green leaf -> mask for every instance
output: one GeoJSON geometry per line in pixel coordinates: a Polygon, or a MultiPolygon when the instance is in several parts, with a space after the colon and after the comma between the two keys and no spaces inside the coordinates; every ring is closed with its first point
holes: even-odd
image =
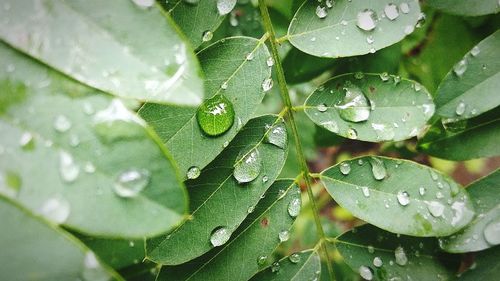
{"type": "Polygon", "coordinates": [[[49,0],[42,3],[36,0],[6,0],[4,4],[9,9],[0,9],[0,16],[7,24],[0,25],[0,39],[14,47],[73,78],[97,89],[125,98],[183,105],[197,105],[201,103],[203,90],[198,63],[191,49],[181,39],[168,16],[162,14],[161,8],[157,5],[147,8],[138,6],[132,1],[111,0],[107,1],[93,0],[64,1],[60,0],[49,0]]]}
{"type": "Polygon", "coordinates": [[[234,237],[222,247],[216,248],[202,256],[185,264],[174,267],[163,267],[158,280],[247,280],[256,273],[280,242],[279,233],[283,231],[289,231],[295,218],[289,215],[288,210],[290,203],[295,200],[300,200],[300,192],[293,180],[277,180],[269,189],[261,200],[236,231],[234,237]]]}
{"type": "Polygon", "coordinates": [[[287,149],[265,142],[265,136],[272,133],[273,127],[267,126],[284,121],[280,118],[270,115],[252,119],[222,153],[209,165],[203,170],[197,179],[186,182],[191,200],[191,217],[170,234],[149,240],[147,244],[148,259],[159,263],[173,265],[184,263],[205,253],[212,249],[211,234],[222,226],[230,233],[234,232],[247,215],[247,210],[256,204],[278,175],[284,163],[287,149]],[[236,165],[246,162],[252,151],[258,151],[262,165],[259,176],[249,183],[240,184],[233,174],[236,165]]]}
{"type": "Polygon", "coordinates": [[[305,103],[305,112],[313,122],[328,130],[341,136],[359,140],[375,142],[386,141],[395,141],[407,139],[416,136],[425,125],[434,112],[434,105],[431,97],[425,88],[416,82],[385,74],[367,74],[357,73],[355,74],[346,74],[332,78],[311,94],[305,103]]]}
{"type": "Polygon", "coordinates": [[[498,54],[498,47],[500,44],[500,31],[497,31],[474,47],[458,62],[448,74],[438,88],[437,95],[435,101],[437,109],[436,113],[445,118],[450,118],[458,120],[463,119],[467,119],[492,109],[500,105],[500,95],[498,95],[498,89],[500,86],[500,57],[498,54]]]}
{"type": "Polygon", "coordinates": [[[465,191],[450,179],[433,169],[410,161],[372,156],[374,157],[362,157],[343,162],[326,170],[321,173],[321,179],[327,190],[337,203],[349,211],[355,216],[376,226],[391,232],[423,237],[434,236],[446,236],[458,231],[465,226],[472,220],[474,213],[472,202],[465,191]]]}
{"type": "Polygon", "coordinates": [[[285,71],[285,75],[287,83],[294,84],[306,82],[324,72],[329,68],[333,66],[337,63],[338,65],[338,60],[335,60],[327,58],[320,58],[311,56],[293,47],[287,54],[283,60],[283,68],[285,71]]]}
{"type": "Polygon", "coordinates": [[[335,240],[335,245],[347,264],[354,270],[360,273],[369,269],[373,276],[373,280],[452,280],[454,277],[460,263],[460,257],[445,254],[439,251],[439,247],[436,239],[426,238],[421,238],[406,236],[401,236],[387,232],[370,225],[363,225],[343,234],[335,240]],[[381,266],[378,267],[373,264],[380,264],[381,261],[381,266]]]}
{"type": "Polygon", "coordinates": [[[494,248],[480,252],[475,255],[474,268],[471,268],[460,276],[457,280],[462,281],[492,280],[496,280],[500,273],[500,263],[498,263],[498,256],[499,246],[494,248]]]}
{"type": "Polygon", "coordinates": [[[332,8],[328,8],[325,4],[314,1],[305,1],[295,15],[289,27],[288,36],[290,43],[305,53],[321,57],[343,57],[360,55],[374,52],[398,42],[413,31],[420,14],[420,7],[418,1],[396,0],[365,1],[359,0],[351,1],[336,1],[332,8]],[[384,11],[392,7],[397,9],[397,18],[391,21],[384,11]],[[321,13],[328,14],[324,17],[320,17],[321,13]],[[396,6],[386,7],[391,4],[396,6]],[[369,12],[373,12],[370,18],[369,12]],[[360,23],[358,17],[362,19],[360,23]]]}
{"type": "Polygon", "coordinates": [[[495,172],[471,184],[467,189],[475,208],[477,214],[472,222],[466,228],[461,231],[441,240],[440,246],[446,251],[454,253],[459,253],[479,251],[492,247],[499,243],[498,238],[499,234],[500,214],[500,203],[497,198],[498,192],[498,184],[500,181],[500,170],[496,170],[495,172]]]}
{"type": "Polygon", "coordinates": [[[500,111],[500,107],[472,119],[462,120],[450,124],[446,124],[447,128],[445,128],[441,120],[436,121],[423,138],[419,142],[419,148],[430,155],[441,158],[457,161],[469,160],[477,158],[497,156],[500,155],[500,148],[497,144],[500,134],[500,118],[498,118],[500,111]]]}
{"type": "MultiPolygon", "coordinates": [[[[321,263],[319,253],[315,250],[306,250],[283,258],[278,262],[279,266],[279,270],[276,272],[272,271],[273,266],[268,267],[252,277],[252,281],[281,280],[285,281],[314,280],[321,271],[321,263]]],[[[275,270],[276,266],[274,266],[275,270]]]]}
{"type": "Polygon", "coordinates": [[[226,16],[226,14],[222,15],[219,12],[217,6],[217,1],[208,1],[204,0],[198,1],[194,4],[189,3],[189,1],[181,0],[175,0],[173,1],[161,1],[174,21],[176,22],[181,30],[188,38],[194,48],[198,48],[204,41],[204,34],[206,41],[209,41],[210,36],[206,36],[206,32],[210,32],[213,33],[219,26],[226,16]]]}
{"type": "Polygon", "coordinates": [[[8,199],[0,195],[0,216],[2,220],[2,230],[0,236],[0,245],[2,249],[0,256],[1,269],[0,276],[3,280],[75,280],[79,279],[88,280],[123,280],[117,274],[96,259],[95,255],[70,234],[40,218],[8,199]]]}
{"type": "Polygon", "coordinates": [[[270,77],[271,71],[266,62],[270,55],[264,43],[265,40],[258,40],[246,37],[234,37],[219,41],[202,51],[198,55],[207,79],[205,81],[205,98],[208,99],[219,94],[223,95],[232,105],[235,114],[234,123],[230,129],[222,135],[216,138],[206,136],[200,128],[196,119],[197,108],[191,107],[178,107],[153,104],[145,104],[138,113],[155,128],[162,140],[172,153],[174,158],[178,164],[182,173],[186,174],[190,167],[197,167],[201,169],[213,160],[223,149],[225,144],[231,141],[238,131],[247,123],[264,97],[264,92],[262,87],[263,81],[270,77]]]}
{"type": "Polygon", "coordinates": [[[477,16],[491,14],[495,14],[500,11],[500,7],[497,0],[432,0],[425,3],[436,9],[441,10],[447,13],[458,15],[469,16],[477,16]]]}
{"type": "Polygon", "coordinates": [[[73,229],[85,233],[104,236],[137,237],[158,235],[170,229],[182,219],[187,204],[185,191],[171,158],[152,130],[145,126],[145,122],[127,109],[121,101],[72,81],[6,46],[0,42],[0,60],[11,68],[0,68],[0,98],[3,102],[0,111],[1,150],[6,152],[0,158],[0,173],[8,173],[17,180],[5,192],[26,208],[73,229]],[[62,207],[63,213],[56,212],[62,207]]]}

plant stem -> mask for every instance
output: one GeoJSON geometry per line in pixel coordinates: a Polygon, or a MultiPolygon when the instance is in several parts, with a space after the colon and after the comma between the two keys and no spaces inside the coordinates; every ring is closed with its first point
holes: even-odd
{"type": "MultiPolygon", "coordinates": [[[[318,210],[312,189],[312,181],[304,154],[302,148],[296,124],[294,118],[294,114],[292,110],[288,110],[286,111],[290,127],[291,127],[294,140],[299,161],[307,189],[307,193],[310,201],[317,230],[321,240],[325,240],[326,238],[320,219],[318,210]]],[[[264,27],[269,35],[270,43],[273,59],[274,59],[277,73],[278,84],[280,88],[281,97],[287,109],[293,109],[290,98],[284,73],[277,49],[277,43],[275,34],[268,10],[264,0],[259,0],[259,7],[262,15],[264,27]]],[[[321,243],[327,262],[328,272],[331,280],[335,280],[331,260],[325,243],[321,243]]]]}

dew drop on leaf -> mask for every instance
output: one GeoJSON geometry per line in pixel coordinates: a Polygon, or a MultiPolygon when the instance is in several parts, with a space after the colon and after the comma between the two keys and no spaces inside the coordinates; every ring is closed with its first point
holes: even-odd
{"type": "Polygon", "coordinates": [[[388,73],[386,72],[384,72],[379,75],[382,81],[384,82],[388,81],[390,77],[388,73]]]}
{"type": "Polygon", "coordinates": [[[250,206],[249,208],[248,206],[247,212],[248,214],[253,213],[254,209],[255,211],[255,206],[250,206]]]}
{"type": "Polygon", "coordinates": [[[193,166],[189,168],[186,175],[187,179],[195,179],[199,177],[201,173],[201,171],[198,166],[193,166]]]}
{"type": "Polygon", "coordinates": [[[377,139],[383,141],[388,141],[393,139],[395,135],[394,129],[391,125],[387,124],[380,123],[372,123],[371,126],[374,130],[377,136],[377,139]]]}
{"type": "Polygon", "coordinates": [[[370,163],[372,167],[372,173],[373,177],[377,180],[383,180],[387,175],[387,173],[384,162],[380,159],[373,157],[372,156],[369,160],[370,163]]]}
{"type": "Polygon", "coordinates": [[[280,266],[279,262],[274,262],[271,266],[271,271],[274,273],[278,273],[279,269],[280,271],[280,266]]]}
{"type": "Polygon", "coordinates": [[[403,30],[404,34],[408,35],[412,33],[414,30],[415,29],[413,25],[408,25],[406,26],[405,26],[403,30]]]}
{"type": "Polygon", "coordinates": [[[339,129],[337,123],[335,121],[331,120],[330,121],[326,121],[321,123],[322,126],[328,130],[335,133],[338,133],[339,129]]]}
{"type": "Polygon", "coordinates": [[[275,63],[273,57],[269,57],[266,61],[266,63],[268,67],[272,67],[274,64],[275,63]]]}
{"type": "Polygon", "coordinates": [[[372,280],[373,278],[373,274],[370,268],[366,266],[360,266],[358,271],[359,271],[360,276],[365,280],[372,280]]]}
{"type": "Polygon", "coordinates": [[[220,15],[225,15],[230,13],[234,8],[236,4],[237,0],[217,0],[217,9],[220,15]]]}
{"type": "Polygon", "coordinates": [[[393,20],[394,20],[399,16],[399,12],[398,8],[395,4],[391,3],[388,3],[384,8],[384,12],[387,18],[392,21],[393,20]]]}
{"type": "Polygon", "coordinates": [[[220,246],[226,243],[229,239],[231,235],[231,233],[227,227],[219,227],[215,229],[212,232],[210,239],[211,244],[215,247],[220,246]]]}
{"type": "Polygon", "coordinates": [[[55,119],[53,124],[56,131],[61,132],[61,133],[64,132],[68,131],[71,127],[72,126],[71,122],[66,116],[62,115],[58,115],[55,119]]]}
{"type": "Polygon", "coordinates": [[[105,269],[101,266],[96,257],[94,253],[90,251],[88,251],[85,256],[84,261],[84,265],[82,275],[83,280],[85,281],[108,280],[109,280],[109,278],[108,274],[105,269]]]}
{"type": "Polygon", "coordinates": [[[204,31],[202,35],[202,40],[203,42],[207,42],[211,40],[212,40],[213,36],[213,32],[209,30],[205,31],[204,31]]]}
{"type": "Polygon", "coordinates": [[[316,9],[316,14],[318,18],[322,19],[327,17],[328,13],[326,9],[326,7],[321,7],[323,6],[318,5],[316,9]]]}
{"type": "Polygon", "coordinates": [[[405,191],[399,191],[397,194],[397,199],[400,205],[405,206],[409,204],[410,202],[410,198],[409,194],[405,191]]]}
{"type": "Polygon", "coordinates": [[[233,175],[239,183],[247,183],[252,181],[258,177],[261,171],[262,165],[262,160],[259,151],[255,148],[251,148],[250,150],[246,149],[240,151],[235,164],[234,167],[233,175]]]}
{"type": "Polygon", "coordinates": [[[486,241],[491,245],[496,245],[500,244],[500,219],[496,219],[489,223],[488,223],[484,229],[483,234],[486,241]]]}
{"type": "Polygon", "coordinates": [[[266,262],[268,257],[264,255],[262,255],[258,257],[257,260],[257,264],[260,266],[264,265],[266,262]]]}
{"type": "Polygon", "coordinates": [[[419,194],[422,196],[424,196],[426,191],[425,187],[420,187],[419,190],[419,194]]]}
{"type": "Polygon", "coordinates": [[[284,230],[280,232],[279,231],[278,237],[279,235],[279,241],[281,242],[285,242],[289,240],[289,232],[288,230],[284,230]]]}
{"type": "Polygon", "coordinates": [[[67,182],[72,182],[76,180],[79,174],[80,170],[79,166],[75,163],[73,157],[69,153],[64,151],[60,151],[59,156],[59,172],[62,179],[67,182]]]}
{"type": "Polygon", "coordinates": [[[348,128],[346,136],[350,139],[356,139],[358,138],[357,131],[353,128],[348,128]]]}
{"type": "Polygon", "coordinates": [[[197,5],[198,4],[200,0],[183,0],[183,2],[194,5],[197,5]]]}
{"type": "Polygon", "coordinates": [[[271,78],[267,78],[263,81],[262,86],[262,88],[264,92],[267,92],[271,90],[273,86],[274,82],[273,84],[273,79],[271,78]]]}
{"type": "Polygon", "coordinates": [[[474,46],[470,52],[470,53],[473,57],[477,57],[475,56],[479,55],[480,51],[480,48],[478,46],[474,46]]]}
{"type": "Polygon", "coordinates": [[[301,258],[299,254],[295,253],[289,256],[290,263],[291,262],[295,264],[299,262],[300,262],[301,258]]]}
{"type": "Polygon", "coordinates": [[[316,107],[319,112],[325,112],[329,109],[328,108],[326,104],[318,104],[320,105],[316,105],[318,106],[316,107]]]}
{"type": "Polygon", "coordinates": [[[368,187],[364,186],[362,187],[361,187],[363,195],[366,197],[370,197],[370,192],[368,187]]]}
{"type": "Polygon", "coordinates": [[[339,104],[335,106],[337,109],[341,118],[347,121],[352,122],[359,122],[364,121],[368,119],[370,115],[370,106],[368,100],[360,88],[356,86],[352,85],[344,88],[345,94],[343,101],[339,104]]]}
{"type": "Polygon", "coordinates": [[[409,3],[403,2],[405,3],[401,3],[399,9],[400,7],[400,11],[405,14],[408,14],[410,12],[410,8],[408,4],[409,3]]]}
{"type": "Polygon", "coordinates": [[[143,169],[130,169],[124,171],[118,175],[113,186],[113,189],[116,194],[121,197],[129,198],[137,196],[149,183],[150,179],[150,171],[143,169]]]}
{"type": "Polygon", "coordinates": [[[430,201],[432,202],[427,202],[427,207],[432,216],[437,217],[438,217],[442,216],[445,208],[443,204],[439,202],[435,201],[430,201]]]}
{"type": "Polygon", "coordinates": [[[377,267],[381,267],[383,264],[383,262],[380,257],[375,257],[373,260],[373,265],[377,267]]]}
{"type": "Polygon", "coordinates": [[[375,12],[373,10],[369,9],[364,9],[366,10],[360,11],[357,15],[357,26],[361,29],[365,31],[370,31],[374,29],[375,29],[377,16],[375,12]]]}
{"type": "Polygon", "coordinates": [[[144,9],[152,7],[155,1],[153,0],[132,0],[139,8],[144,9]]]}
{"type": "Polygon", "coordinates": [[[402,266],[406,265],[408,261],[404,248],[403,248],[400,246],[395,249],[395,259],[396,263],[402,266]]]}
{"type": "Polygon", "coordinates": [[[468,64],[466,59],[463,59],[458,62],[458,63],[454,65],[453,70],[456,76],[461,77],[462,77],[465,72],[466,72],[468,64]]]}
{"type": "Polygon", "coordinates": [[[288,206],[288,212],[291,217],[296,217],[299,215],[301,207],[301,202],[299,198],[293,198],[290,202],[288,206]]]}
{"type": "Polygon", "coordinates": [[[218,136],[228,131],[231,127],[234,122],[235,115],[232,103],[226,98],[222,95],[218,94],[211,98],[206,100],[202,103],[198,109],[197,114],[197,120],[200,127],[205,134],[209,136],[218,136]]]}
{"type": "Polygon", "coordinates": [[[68,201],[61,197],[53,197],[44,202],[41,207],[39,211],[41,215],[42,215],[49,220],[57,224],[61,224],[65,222],[68,218],[70,214],[70,205],[68,201]]]}
{"type": "Polygon", "coordinates": [[[22,149],[26,151],[31,150],[33,150],[35,146],[35,142],[32,134],[28,132],[24,132],[21,136],[20,141],[19,139],[19,144],[22,149]]]}
{"type": "Polygon", "coordinates": [[[287,133],[285,125],[283,122],[279,122],[271,127],[265,137],[265,141],[268,143],[272,144],[280,148],[285,148],[285,147],[287,143],[287,133]]]}
{"type": "Polygon", "coordinates": [[[344,175],[348,175],[350,173],[351,169],[350,164],[346,162],[344,162],[340,164],[339,168],[340,172],[344,175]]]}
{"type": "Polygon", "coordinates": [[[465,113],[466,105],[463,101],[460,101],[455,110],[455,113],[459,116],[463,115],[465,113]]]}

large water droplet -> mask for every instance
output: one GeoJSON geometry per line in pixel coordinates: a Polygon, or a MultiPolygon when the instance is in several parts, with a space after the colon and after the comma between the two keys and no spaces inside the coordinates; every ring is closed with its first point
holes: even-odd
{"type": "Polygon", "coordinates": [[[68,218],[70,213],[70,205],[68,201],[61,197],[53,197],[44,202],[40,209],[39,213],[49,220],[57,224],[61,224],[65,222],[68,218]]]}
{"type": "Polygon", "coordinates": [[[213,36],[213,32],[209,30],[207,30],[203,32],[202,36],[202,40],[203,42],[207,42],[211,40],[212,40],[213,36]]]}
{"type": "Polygon", "coordinates": [[[78,165],[74,162],[73,157],[68,153],[64,151],[60,151],[59,158],[59,172],[62,179],[67,182],[71,182],[75,181],[79,174],[80,169],[78,165]]]}
{"type": "Polygon", "coordinates": [[[276,145],[276,146],[284,149],[287,143],[287,133],[285,124],[283,122],[279,122],[271,127],[265,137],[266,142],[276,145]]]}
{"type": "Polygon", "coordinates": [[[372,167],[372,173],[373,177],[377,180],[382,180],[387,176],[387,172],[383,160],[379,159],[380,158],[371,157],[369,160],[370,163],[372,167]]]}
{"type": "Polygon", "coordinates": [[[197,115],[197,120],[200,127],[204,133],[210,136],[218,136],[228,131],[231,127],[234,122],[235,115],[232,103],[226,98],[222,95],[218,94],[211,98],[204,101],[202,105],[198,108],[197,115]]]}
{"type": "Polygon", "coordinates": [[[403,248],[400,246],[395,249],[395,259],[396,263],[402,266],[406,265],[406,264],[408,261],[404,248],[403,248]]]}
{"type": "Polygon", "coordinates": [[[261,171],[262,164],[262,160],[259,152],[257,148],[251,148],[250,150],[246,149],[240,151],[235,164],[234,167],[233,175],[239,183],[245,183],[253,181],[254,179],[258,177],[261,171]]]}
{"type": "Polygon", "coordinates": [[[465,72],[466,72],[468,64],[466,59],[462,59],[456,64],[455,65],[453,68],[454,73],[459,77],[462,77],[465,72]]]}
{"type": "Polygon", "coordinates": [[[356,86],[349,86],[344,88],[345,94],[343,101],[339,105],[335,105],[338,111],[341,118],[347,121],[354,122],[359,122],[364,121],[368,119],[370,115],[370,106],[368,100],[361,90],[361,89],[356,86]]]}
{"type": "Polygon", "coordinates": [[[366,280],[372,280],[373,278],[373,274],[370,268],[366,266],[360,266],[359,269],[359,273],[362,278],[366,280]]]}
{"type": "Polygon", "coordinates": [[[64,132],[68,131],[71,127],[71,125],[72,125],[70,121],[66,116],[62,115],[59,115],[55,118],[54,123],[54,128],[59,132],[64,132]]]}
{"type": "Polygon", "coordinates": [[[463,101],[460,101],[455,110],[455,113],[459,116],[463,115],[465,113],[466,105],[463,101]]]}
{"type": "Polygon", "coordinates": [[[384,12],[387,18],[392,21],[393,20],[394,20],[399,16],[399,12],[398,8],[395,4],[391,3],[388,3],[384,8],[384,12]]]}
{"type": "Polygon", "coordinates": [[[197,166],[193,166],[189,168],[186,175],[187,179],[195,179],[199,177],[201,173],[201,171],[197,166]]]}
{"type": "Polygon", "coordinates": [[[364,9],[366,10],[360,11],[357,15],[357,26],[361,29],[365,31],[370,31],[374,29],[375,29],[376,25],[377,16],[375,12],[373,10],[369,9],[364,9]]]}
{"type": "Polygon", "coordinates": [[[443,204],[439,202],[435,201],[430,201],[432,202],[427,202],[427,207],[432,216],[437,217],[438,217],[442,216],[445,208],[443,204]]]}
{"type": "Polygon", "coordinates": [[[219,227],[215,229],[214,229],[211,235],[210,240],[211,244],[215,247],[220,246],[226,243],[229,239],[231,235],[231,233],[227,227],[219,227]]]}
{"type": "Polygon", "coordinates": [[[316,9],[316,13],[317,17],[321,19],[325,18],[328,14],[326,7],[321,7],[323,6],[318,5],[316,9]]]}
{"type": "Polygon", "coordinates": [[[375,257],[373,260],[373,265],[377,267],[381,267],[383,264],[383,262],[380,257],[375,257]]]}
{"type": "Polygon", "coordinates": [[[118,196],[128,198],[137,196],[149,183],[150,179],[150,171],[143,169],[129,169],[119,174],[115,181],[113,188],[115,192],[118,196]]]}
{"type": "Polygon", "coordinates": [[[289,240],[289,232],[288,230],[284,230],[282,231],[278,234],[279,238],[280,243],[281,242],[285,242],[289,240]]]}
{"type": "Polygon", "coordinates": [[[351,169],[350,164],[346,162],[344,162],[340,164],[339,168],[340,172],[344,175],[348,175],[350,173],[351,169]]]}
{"type": "Polygon", "coordinates": [[[291,262],[295,264],[299,262],[300,262],[301,258],[299,254],[295,253],[289,256],[290,263],[291,262]]]}
{"type": "Polygon", "coordinates": [[[234,8],[237,2],[237,0],[218,0],[217,3],[217,8],[220,15],[225,15],[231,12],[234,8]]]}
{"type": "Polygon", "coordinates": [[[496,245],[500,244],[500,219],[496,219],[498,220],[493,220],[492,222],[488,223],[484,229],[483,234],[487,242],[492,245],[496,245]]]}
{"type": "Polygon", "coordinates": [[[301,202],[299,198],[293,198],[290,202],[288,206],[288,212],[291,217],[296,217],[299,215],[301,207],[301,202]]]}
{"type": "Polygon", "coordinates": [[[409,204],[410,202],[410,198],[409,194],[405,191],[399,191],[397,194],[397,199],[400,205],[405,206],[409,204]]]}

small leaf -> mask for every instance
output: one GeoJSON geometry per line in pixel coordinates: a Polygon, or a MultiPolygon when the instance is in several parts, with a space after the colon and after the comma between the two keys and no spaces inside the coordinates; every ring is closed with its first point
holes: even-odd
{"type": "Polygon", "coordinates": [[[294,280],[313,280],[318,277],[318,276],[321,271],[321,264],[320,257],[317,251],[313,250],[307,250],[301,252],[295,253],[283,258],[278,262],[279,266],[278,272],[273,272],[273,266],[270,266],[252,277],[251,281],[265,281],[270,280],[277,281],[281,280],[285,281],[294,280]]]}
{"type": "Polygon", "coordinates": [[[170,234],[149,240],[147,244],[147,258],[158,263],[173,265],[184,263],[205,253],[212,249],[213,245],[224,244],[217,241],[225,240],[234,232],[248,214],[248,209],[253,208],[278,175],[284,163],[287,150],[272,144],[264,142],[266,135],[270,133],[273,124],[280,123],[283,119],[268,115],[253,119],[239,132],[237,136],[222,153],[209,165],[205,168],[197,179],[186,182],[191,200],[191,217],[170,234]],[[249,182],[245,183],[238,183],[239,179],[235,173],[235,168],[240,162],[245,161],[252,151],[257,151],[262,164],[258,176],[249,182]],[[221,236],[225,237],[215,237],[216,243],[211,242],[212,235],[221,236]],[[223,233],[217,230],[224,228],[223,233]],[[194,241],[191,237],[198,237],[194,241]]]}
{"type": "Polygon", "coordinates": [[[500,181],[500,170],[496,170],[495,172],[471,184],[467,189],[475,208],[477,214],[474,219],[466,228],[451,236],[440,240],[440,246],[446,251],[454,253],[459,253],[479,251],[492,247],[500,243],[500,204],[497,199],[498,191],[498,184],[500,181]]]}
{"type": "Polygon", "coordinates": [[[469,16],[476,16],[499,13],[500,7],[497,0],[434,0],[427,3],[425,3],[436,9],[444,11],[444,12],[456,15],[469,16]]]}
{"type": "Polygon", "coordinates": [[[352,1],[336,1],[332,7],[318,1],[305,1],[295,15],[289,27],[288,36],[290,43],[305,53],[321,57],[342,57],[353,56],[371,53],[400,41],[407,35],[412,33],[420,15],[420,7],[418,1],[412,0],[394,0],[368,1],[354,0],[352,1]]]}
{"type": "Polygon", "coordinates": [[[3,251],[0,251],[1,277],[6,280],[96,280],[124,280],[97,259],[95,255],[75,238],[63,230],[34,215],[28,210],[23,208],[12,201],[0,195],[0,216],[2,220],[2,230],[0,236],[0,245],[3,251]]]}
{"type": "Polygon", "coordinates": [[[371,225],[363,225],[343,234],[335,240],[335,245],[347,264],[355,271],[360,273],[363,278],[363,274],[372,276],[372,279],[364,278],[370,280],[449,280],[453,279],[460,263],[460,257],[441,253],[435,239],[427,238],[421,238],[406,236],[401,236],[381,230],[371,225]]]}
{"type": "Polygon", "coordinates": [[[326,170],[321,173],[321,179],[327,190],[337,203],[349,211],[355,216],[390,232],[423,237],[434,236],[446,236],[458,231],[469,223],[472,219],[474,214],[473,205],[466,192],[453,181],[431,168],[413,162],[381,157],[362,157],[343,162],[326,170]]]}
{"type": "MultiPolygon", "coordinates": [[[[195,166],[201,169],[209,163],[224,149],[224,145],[230,142],[236,134],[249,120],[264,97],[262,83],[271,76],[271,71],[266,62],[270,55],[263,41],[245,37],[234,37],[219,41],[201,51],[198,55],[207,79],[205,81],[205,94],[206,100],[211,101],[214,96],[222,96],[227,103],[232,105],[234,113],[234,122],[229,123],[226,119],[219,121],[222,114],[217,116],[218,126],[209,126],[203,122],[199,124],[196,117],[197,109],[193,107],[178,107],[153,104],[146,104],[140,109],[139,114],[156,129],[162,140],[172,153],[181,171],[185,176],[189,168],[195,166]],[[213,128],[203,132],[205,125],[213,128]],[[207,137],[207,135],[221,135],[218,137],[207,137]],[[227,131],[222,132],[226,127],[230,127],[227,131]]],[[[227,112],[226,116],[233,115],[227,112]]]]}
{"type": "Polygon", "coordinates": [[[0,68],[0,100],[5,101],[0,110],[0,147],[7,152],[0,156],[0,178],[6,173],[17,179],[8,190],[9,195],[25,207],[69,228],[93,235],[134,238],[157,235],[169,230],[182,219],[186,206],[186,195],[175,166],[168,153],[145,122],[128,109],[121,101],[84,86],[32,60],[0,42],[0,60],[15,70],[0,68]]]}
{"type": "Polygon", "coordinates": [[[500,31],[497,31],[472,48],[453,68],[448,74],[438,88],[437,95],[435,101],[437,109],[436,113],[444,118],[449,118],[455,120],[467,119],[478,115],[494,108],[500,105],[500,95],[498,95],[498,89],[500,86],[500,58],[498,54],[498,47],[500,44],[500,31]]]}
{"type": "Polygon", "coordinates": [[[103,91],[125,98],[183,105],[197,105],[201,103],[203,90],[198,63],[191,49],[181,39],[175,28],[170,24],[170,19],[162,14],[160,7],[151,2],[151,7],[139,6],[132,1],[112,0],[105,1],[95,0],[64,1],[58,0],[51,0],[41,3],[36,0],[6,0],[4,4],[10,9],[0,9],[0,17],[8,23],[0,25],[0,37],[3,41],[78,81],[103,91]]]}
{"type": "Polygon", "coordinates": [[[417,83],[384,73],[380,75],[357,73],[338,76],[329,80],[309,96],[305,103],[306,113],[312,121],[328,130],[344,137],[366,141],[376,142],[385,141],[397,141],[406,139],[416,136],[423,128],[434,112],[434,106],[432,99],[427,90],[417,83]]]}
{"type": "Polygon", "coordinates": [[[498,256],[499,246],[485,251],[478,252],[475,256],[473,267],[468,270],[461,275],[457,280],[462,281],[492,280],[496,280],[500,273],[500,265],[498,262],[498,256]]]}

